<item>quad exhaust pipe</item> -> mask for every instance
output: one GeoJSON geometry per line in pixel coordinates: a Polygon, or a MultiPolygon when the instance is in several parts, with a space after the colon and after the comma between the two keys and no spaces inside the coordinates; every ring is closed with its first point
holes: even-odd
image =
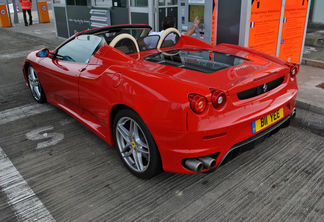
{"type": "Polygon", "coordinates": [[[205,169],[211,169],[215,167],[216,165],[216,160],[208,156],[203,156],[205,157],[200,157],[196,159],[189,159],[185,160],[184,164],[187,169],[197,172],[203,171],[201,170],[205,169]]]}
{"type": "Polygon", "coordinates": [[[215,167],[216,165],[216,160],[208,156],[203,156],[205,157],[201,157],[197,159],[202,162],[204,167],[204,168],[208,168],[210,169],[215,167]]]}
{"type": "Polygon", "coordinates": [[[198,172],[202,171],[204,167],[202,162],[196,159],[187,159],[184,164],[188,169],[193,171],[198,172]]]}

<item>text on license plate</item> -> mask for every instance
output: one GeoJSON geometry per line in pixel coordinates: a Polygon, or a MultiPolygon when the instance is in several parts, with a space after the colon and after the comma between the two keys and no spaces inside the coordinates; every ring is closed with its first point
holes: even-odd
{"type": "Polygon", "coordinates": [[[283,108],[280,108],[280,109],[268,115],[257,120],[252,123],[252,127],[253,133],[255,133],[269,126],[283,118],[284,116],[283,108]]]}

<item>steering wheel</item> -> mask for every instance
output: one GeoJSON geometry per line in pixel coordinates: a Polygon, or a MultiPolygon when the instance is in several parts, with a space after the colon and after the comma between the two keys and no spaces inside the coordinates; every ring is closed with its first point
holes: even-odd
{"type": "Polygon", "coordinates": [[[118,35],[110,42],[109,46],[114,47],[116,46],[118,42],[124,39],[130,39],[134,44],[136,48],[138,54],[140,50],[139,49],[138,43],[137,42],[135,38],[131,35],[126,33],[123,33],[118,35]]]}
{"type": "Polygon", "coordinates": [[[163,32],[157,45],[157,49],[161,49],[160,48],[165,40],[165,39],[170,33],[174,33],[180,37],[181,37],[181,35],[179,31],[175,28],[169,28],[167,29],[163,32]]]}

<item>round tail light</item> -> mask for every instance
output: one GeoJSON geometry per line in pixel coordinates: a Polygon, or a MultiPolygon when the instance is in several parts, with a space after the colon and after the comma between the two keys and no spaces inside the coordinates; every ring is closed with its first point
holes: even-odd
{"type": "Polygon", "coordinates": [[[211,91],[212,95],[211,97],[211,101],[214,107],[214,108],[218,108],[222,106],[226,101],[226,97],[225,93],[219,90],[212,89],[211,91]]]}
{"type": "Polygon", "coordinates": [[[203,113],[207,106],[207,98],[201,95],[197,94],[189,94],[188,98],[190,103],[190,108],[191,106],[192,111],[198,114],[203,113]]]}

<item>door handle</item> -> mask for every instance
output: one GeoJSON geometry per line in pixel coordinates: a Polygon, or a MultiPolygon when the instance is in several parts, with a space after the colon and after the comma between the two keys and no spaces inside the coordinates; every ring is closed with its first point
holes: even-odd
{"type": "Polygon", "coordinates": [[[87,67],[84,67],[78,70],[81,72],[83,72],[86,68],[87,67]]]}

